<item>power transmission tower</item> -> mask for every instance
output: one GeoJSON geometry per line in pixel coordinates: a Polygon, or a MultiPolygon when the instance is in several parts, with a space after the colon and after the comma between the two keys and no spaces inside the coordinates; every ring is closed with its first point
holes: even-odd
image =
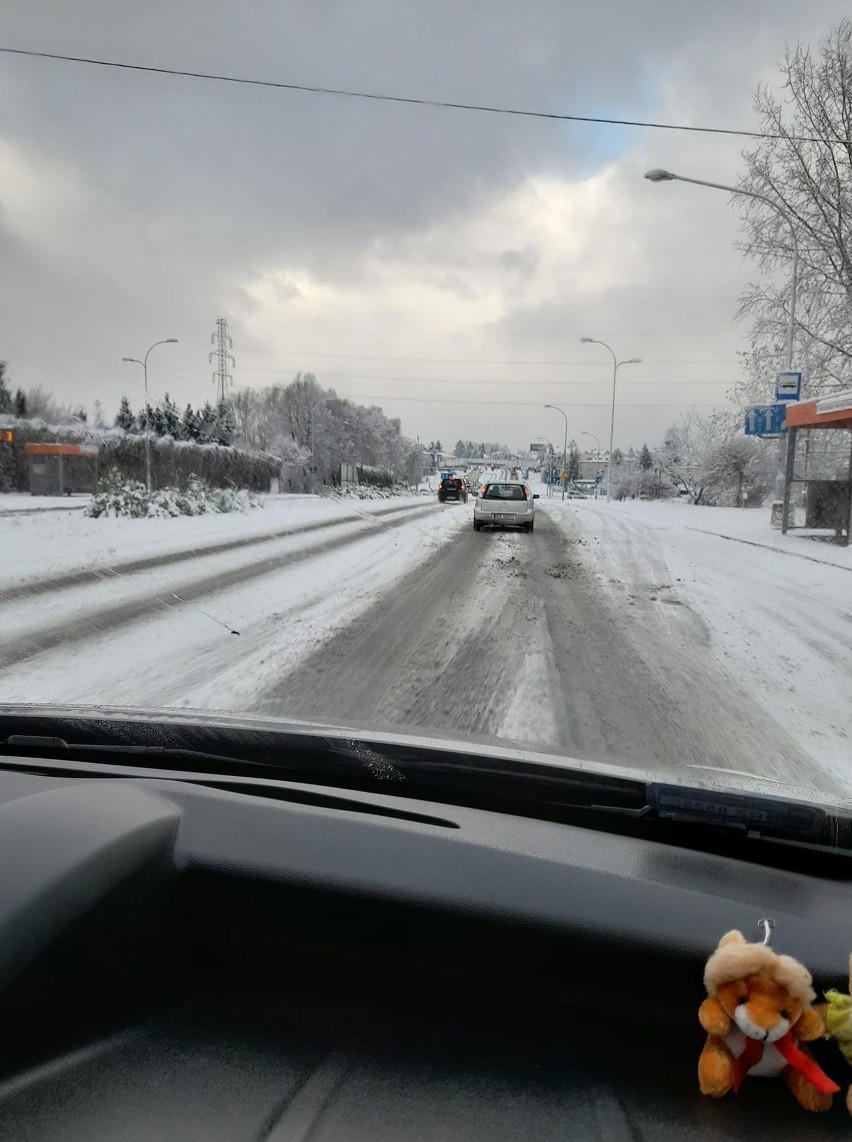
{"type": "Polygon", "coordinates": [[[211,343],[215,344],[215,349],[208,354],[210,363],[216,358],[216,369],[213,374],[213,380],[217,386],[217,406],[229,403],[229,386],[233,386],[233,377],[228,370],[229,365],[235,368],[235,360],[230,351],[234,344],[228,333],[228,321],[224,318],[218,318],[216,322],[216,332],[211,335],[211,343]]]}

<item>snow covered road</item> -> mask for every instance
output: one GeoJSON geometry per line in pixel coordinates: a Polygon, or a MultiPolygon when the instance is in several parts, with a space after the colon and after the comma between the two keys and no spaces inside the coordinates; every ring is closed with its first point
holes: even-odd
{"type": "MultiPolygon", "coordinates": [[[[57,513],[16,550],[0,590],[0,701],[194,707],[336,724],[519,743],[578,757],[668,768],[707,767],[752,773],[785,783],[848,789],[848,711],[852,705],[852,577],[838,549],[826,549],[841,565],[812,561],[714,535],[707,508],[695,528],[684,526],[683,505],[612,506],[540,499],[535,534],[473,533],[470,504],[439,507],[431,497],[348,506],[295,497],[250,516],[148,521],[68,519],[57,513]]],[[[34,526],[29,518],[0,521],[20,539],[34,526]]]]}

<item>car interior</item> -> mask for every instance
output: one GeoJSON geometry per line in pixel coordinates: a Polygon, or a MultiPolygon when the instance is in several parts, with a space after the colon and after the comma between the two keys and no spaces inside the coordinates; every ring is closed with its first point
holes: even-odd
{"type": "MultiPolygon", "coordinates": [[[[704,962],[731,927],[759,939],[761,918],[774,918],[773,943],[807,963],[820,989],[844,982],[852,936],[847,926],[850,820],[815,809],[783,815],[780,802],[729,793],[707,805],[635,779],[557,767],[546,757],[475,745],[452,748],[414,739],[219,722],[71,713],[0,716],[0,937],[0,1139],[31,1142],[175,1139],[417,1140],[685,1139],[849,1136],[850,1121],[841,1097],[828,1115],[807,1114],[780,1082],[754,1080],[719,1101],[699,1095],[695,1067],[705,1037],[697,1020],[704,962]]],[[[845,1089],[850,1071],[833,1044],[814,1045],[820,1064],[845,1089]]]]}

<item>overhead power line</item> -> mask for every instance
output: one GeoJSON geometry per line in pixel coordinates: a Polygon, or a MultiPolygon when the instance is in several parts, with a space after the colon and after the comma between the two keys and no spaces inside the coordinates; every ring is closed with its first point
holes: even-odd
{"type": "MultiPolygon", "coordinates": [[[[525,377],[516,379],[480,379],[382,376],[374,374],[359,374],[335,372],[319,370],[317,375],[324,379],[335,380],[363,380],[393,384],[448,384],[463,388],[467,386],[492,386],[518,385],[527,387],[556,386],[577,386],[594,387],[604,383],[611,384],[610,376],[587,380],[557,378],[546,380],[525,377]]],[[[682,385],[730,385],[734,383],[729,379],[704,379],[673,382],[669,380],[653,379],[632,379],[627,382],[629,387],[649,385],[670,385],[677,382],[678,388],[682,385]]],[[[258,373],[280,375],[281,370],[269,367],[245,366],[242,373],[258,373]]]]}
{"type": "MultiPolygon", "coordinates": [[[[283,350],[263,348],[245,348],[242,352],[302,359],[306,358],[403,363],[452,364],[487,366],[541,366],[609,368],[608,363],[587,357],[575,360],[559,359],[510,359],[458,358],[387,355],[383,356],[358,354],[316,352],[312,350],[283,350]]],[[[738,358],[720,358],[716,359],[672,359],[644,360],[647,365],[677,366],[714,365],[735,365],[739,363],[738,358]]]]}
{"type": "MultiPolygon", "coordinates": [[[[351,402],[358,401],[384,403],[397,401],[421,403],[473,405],[486,409],[493,406],[507,406],[531,408],[540,408],[538,402],[531,400],[488,400],[484,402],[480,399],[467,400],[455,398],[389,395],[373,396],[357,394],[341,394],[338,399],[351,402]]],[[[644,402],[619,402],[619,408],[651,409],[662,408],[701,407],[716,408],[721,406],[722,401],[703,402],[695,401],[675,401],[648,403],[644,402]]],[[[564,408],[610,408],[610,402],[583,402],[563,401],[564,408]]]]}
{"type": "MultiPolygon", "coordinates": [[[[372,101],[546,120],[710,134],[772,140],[788,139],[797,142],[824,142],[828,140],[813,137],[737,129],[596,116],[589,116],[443,100],[270,80],[139,64],[14,47],[0,47],[0,53],[74,63],[113,69],[212,81],[236,85],[251,86],[372,101]]],[[[846,143],[845,139],[833,138],[831,142],[846,143]]]]}

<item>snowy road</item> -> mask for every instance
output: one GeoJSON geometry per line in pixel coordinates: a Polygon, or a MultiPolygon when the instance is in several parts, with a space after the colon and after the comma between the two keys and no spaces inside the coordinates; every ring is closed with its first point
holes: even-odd
{"type": "Polygon", "coordinates": [[[535,534],[473,533],[468,507],[411,499],[347,511],[302,501],[239,520],[91,521],[93,558],[88,568],[71,554],[36,583],[23,554],[20,574],[0,591],[0,701],[199,707],[336,724],[510,741],[584,758],[669,768],[718,767],[805,785],[846,789],[849,749],[845,719],[852,702],[852,574],[847,567],[816,563],[683,526],[676,506],[647,505],[647,511],[541,499],[535,534]],[[105,538],[113,528],[123,536],[123,561],[105,538]],[[157,525],[158,546],[145,546],[149,525],[157,525]]]}

